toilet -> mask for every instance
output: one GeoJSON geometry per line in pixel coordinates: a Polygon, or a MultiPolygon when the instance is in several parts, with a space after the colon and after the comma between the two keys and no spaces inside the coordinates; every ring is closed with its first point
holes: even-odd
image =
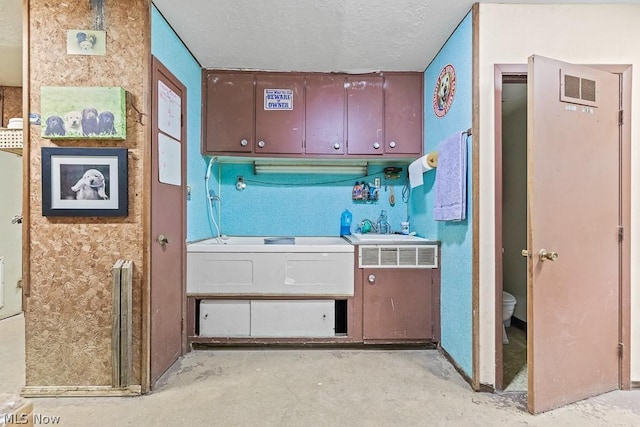
{"type": "Polygon", "coordinates": [[[503,344],[507,344],[509,343],[506,332],[506,327],[510,327],[511,323],[511,318],[513,314],[516,305],[516,301],[515,297],[511,294],[507,292],[503,291],[503,344]]]}

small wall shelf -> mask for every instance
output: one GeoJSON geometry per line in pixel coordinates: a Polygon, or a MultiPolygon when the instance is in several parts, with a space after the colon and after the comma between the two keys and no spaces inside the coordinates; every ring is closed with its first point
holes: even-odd
{"type": "Polygon", "coordinates": [[[23,151],[23,129],[0,129],[0,151],[4,151],[13,153],[18,155],[22,155],[23,151]]]}

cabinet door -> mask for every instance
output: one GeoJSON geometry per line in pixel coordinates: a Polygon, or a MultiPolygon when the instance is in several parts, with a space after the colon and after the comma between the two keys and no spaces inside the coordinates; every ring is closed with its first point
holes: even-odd
{"type": "Polygon", "coordinates": [[[348,154],[376,154],[380,155],[384,154],[383,142],[383,82],[381,76],[348,76],[347,81],[347,132],[348,154]]]}
{"type": "Polygon", "coordinates": [[[335,335],[335,301],[331,300],[251,300],[251,337],[330,337],[335,335]]]}
{"type": "Polygon", "coordinates": [[[431,340],[433,336],[432,317],[433,309],[431,297],[432,293],[431,269],[363,269],[363,338],[374,340],[431,340]]]}
{"type": "Polygon", "coordinates": [[[205,78],[205,91],[204,95],[205,113],[205,125],[203,129],[203,147],[206,152],[251,152],[253,144],[253,132],[254,88],[254,78],[252,73],[206,73],[205,78]]]}
{"type": "Polygon", "coordinates": [[[344,153],[345,90],[345,76],[335,75],[310,75],[306,77],[305,96],[305,104],[306,108],[305,117],[305,154],[333,154],[340,155],[344,153]]]}
{"type": "Polygon", "coordinates": [[[251,305],[249,300],[204,300],[200,302],[199,332],[199,336],[204,337],[248,337],[250,334],[250,321],[251,305]]]}
{"type": "Polygon", "coordinates": [[[385,154],[410,154],[421,155],[423,148],[423,73],[408,73],[406,74],[393,74],[385,75],[384,80],[385,107],[385,154]]]}
{"type": "Polygon", "coordinates": [[[304,77],[299,75],[258,74],[256,78],[256,144],[255,153],[303,154],[304,101],[303,97],[304,77]]]}

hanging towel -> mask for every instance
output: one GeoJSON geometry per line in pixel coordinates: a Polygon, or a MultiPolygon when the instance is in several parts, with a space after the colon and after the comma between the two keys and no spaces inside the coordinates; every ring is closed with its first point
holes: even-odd
{"type": "Polygon", "coordinates": [[[435,189],[434,212],[434,220],[443,221],[451,220],[456,221],[464,220],[466,212],[467,157],[466,136],[464,132],[458,132],[440,143],[439,148],[438,167],[436,171],[436,177],[434,185],[435,189]]]}

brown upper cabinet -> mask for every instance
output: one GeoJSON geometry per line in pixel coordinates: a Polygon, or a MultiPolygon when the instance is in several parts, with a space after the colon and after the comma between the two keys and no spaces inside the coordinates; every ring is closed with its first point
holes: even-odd
{"type": "Polygon", "coordinates": [[[253,148],[254,78],[251,73],[225,73],[209,72],[205,71],[203,75],[203,91],[205,95],[203,101],[203,119],[204,124],[203,131],[203,148],[205,152],[251,153],[253,148]]]}
{"type": "Polygon", "coordinates": [[[347,132],[348,154],[363,155],[384,155],[383,102],[383,77],[377,76],[348,76],[346,85],[347,91],[347,132]]]}
{"type": "Polygon", "coordinates": [[[256,74],[256,104],[255,123],[256,141],[255,152],[273,154],[303,154],[304,118],[304,76],[294,74],[272,74],[256,74]]]}
{"type": "Polygon", "coordinates": [[[337,157],[371,158],[381,156],[408,158],[421,155],[423,142],[423,74],[416,72],[396,72],[354,75],[327,73],[281,73],[203,70],[203,151],[208,154],[248,156],[301,157],[337,157]]]}
{"type": "Polygon", "coordinates": [[[306,113],[305,118],[305,128],[306,154],[343,155],[346,151],[345,136],[344,132],[346,119],[345,114],[345,83],[346,79],[345,75],[322,74],[306,75],[305,98],[306,113]]]}
{"type": "Polygon", "coordinates": [[[385,145],[384,150],[386,154],[421,154],[423,141],[423,73],[395,73],[393,74],[385,74],[384,81],[384,88],[385,102],[384,107],[385,145]]]}

